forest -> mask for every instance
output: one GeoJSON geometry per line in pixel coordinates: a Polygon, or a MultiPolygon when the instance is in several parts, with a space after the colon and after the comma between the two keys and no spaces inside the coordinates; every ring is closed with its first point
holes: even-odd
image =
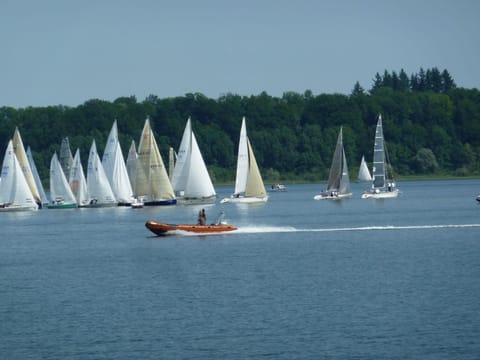
{"type": "Polygon", "coordinates": [[[191,117],[193,130],[214,183],[233,182],[235,174],[237,145],[242,117],[246,117],[248,134],[265,181],[300,181],[313,182],[326,180],[339,129],[343,126],[344,142],[351,180],[355,179],[362,155],[371,163],[375,128],[378,115],[382,115],[386,144],[394,173],[398,176],[424,175],[433,176],[480,176],[480,90],[459,88],[448,71],[432,68],[408,75],[404,71],[377,73],[372,80],[371,89],[365,90],[357,81],[349,94],[313,94],[309,89],[303,93],[285,92],[282,97],[275,97],[263,92],[257,95],[245,96],[228,93],[216,99],[209,98],[200,93],[189,93],[179,97],[161,98],[151,95],[139,102],[135,96],[120,97],[111,102],[93,98],[76,107],[56,106],[18,108],[0,107],[0,150],[3,157],[8,141],[13,135],[15,127],[19,128],[25,147],[30,146],[42,180],[47,186],[50,160],[54,152],[58,152],[62,138],[68,137],[73,152],[79,147],[85,165],[93,138],[101,156],[113,121],[117,120],[120,140],[125,159],[132,140],[138,143],[145,119],[149,117],[160,150],[166,163],[169,146],[178,149],[187,118],[191,117]]]}

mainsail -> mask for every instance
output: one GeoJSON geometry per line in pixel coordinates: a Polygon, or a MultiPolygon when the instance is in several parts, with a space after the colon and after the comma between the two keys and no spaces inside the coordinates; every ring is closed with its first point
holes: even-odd
{"type": "Polygon", "coordinates": [[[117,202],[114,195],[104,170],[97,151],[95,140],[93,140],[90,150],[88,161],[87,178],[87,186],[91,205],[100,206],[108,206],[115,205],[117,202]]]}
{"type": "Polygon", "coordinates": [[[133,193],[123,155],[118,137],[117,121],[115,120],[114,122],[108,138],[107,143],[102,160],[102,164],[110,184],[115,197],[119,203],[126,204],[131,203],[133,193]]]}
{"type": "Polygon", "coordinates": [[[77,149],[74,157],[72,166],[70,170],[70,177],[69,184],[72,191],[76,199],[78,206],[81,207],[89,205],[90,201],[86,179],[84,173],[81,162],[80,155],[80,151],[81,150],[77,149]]]}

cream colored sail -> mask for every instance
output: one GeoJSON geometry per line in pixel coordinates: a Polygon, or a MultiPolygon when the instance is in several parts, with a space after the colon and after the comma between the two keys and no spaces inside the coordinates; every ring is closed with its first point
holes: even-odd
{"type": "Polygon", "coordinates": [[[248,152],[249,156],[249,170],[247,178],[247,182],[245,190],[245,197],[263,197],[267,196],[264,184],[256,161],[250,142],[247,137],[248,152]]]}
{"type": "Polygon", "coordinates": [[[28,159],[26,153],[21,137],[19,130],[16,127],[12,141],[15,154],[31,192],[36,203],[41,204],[42,202],[38,189],[36,185],[28,159]]]}
{"type": "Polygon", "coordinates": [[[174,200],[175,196],[166,170],[150,125],[149,119],[146,119],[139,145],[136,181],[135,192],[135,196],[145,196],[145,203],[167,200],[174,200]]]}

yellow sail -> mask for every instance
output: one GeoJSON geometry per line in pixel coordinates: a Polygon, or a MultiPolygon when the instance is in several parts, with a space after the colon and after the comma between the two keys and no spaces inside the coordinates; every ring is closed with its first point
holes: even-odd
{"type": "Polygon", "coordinates": [[[28,160],[18,128],[16,128],[14,134],[12,142],[13,142],[13,148],[18,161],[26,180],[34,198],[37,203],[41,203],[41,200],[38,189],[35,182],[28,160]]]}
{"type": "Polygon", "coordinates": [[[175,199],[174,191],[172,187],[154,136],[150,126],[149,119],[146,119],[139,144],[135,192],[135,196],[146,196],[146,201],[154,201],[175,199]]]}
{"type": "Polygon", "coordinates": [[[248,174],[246,187],[245,192],[245,197],[263,197],[267,196],[265,188],[258,166],[249,140],[247,139],[248,150],[249,156],[249,170],[248,174]]]}

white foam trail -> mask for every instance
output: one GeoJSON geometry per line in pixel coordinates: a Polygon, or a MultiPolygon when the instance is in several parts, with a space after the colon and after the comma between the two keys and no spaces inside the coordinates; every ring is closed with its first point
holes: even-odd
{"type": "Polygon", "coordinates": [[[300,232],[328,232],[351,231],[358,231],[403,230],[428,229],[460,228],[476,228],[480,227],[480,224],[441,224],[437,225],[416,225],[396,226],[392,225],[386,226],[370,226],[360,227],[338,228],[326,228],[304,229],[298,229],[294,227],[275,227],[269,226],[247,227],[241,227],[232,233],[277,233],[300,232]]]}

